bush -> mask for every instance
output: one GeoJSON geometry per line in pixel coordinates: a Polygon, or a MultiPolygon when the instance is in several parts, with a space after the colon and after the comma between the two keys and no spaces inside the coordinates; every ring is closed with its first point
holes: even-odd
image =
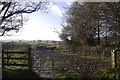
{"type": "Polygon", "coordinates": [[[73,72],[65,72],[61,73],[57,73],[55,76],[55,78],[59,79],[62,80],[60,79],[65,80],[85,80],[82,74],[81,73],[73,72]]]}
{"type": "Polygon", "coordinates": [[[99,70],[95,72],[94,73],[94,74],[97,79],[98,80],[104,80],[102,79],[107,80],[119,80],[119,72],[117,70],[113,69],[103,69],[99,70]]]}

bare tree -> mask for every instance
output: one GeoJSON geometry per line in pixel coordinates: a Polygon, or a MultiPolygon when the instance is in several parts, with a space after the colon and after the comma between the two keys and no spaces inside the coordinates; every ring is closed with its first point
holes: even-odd
{"type": "Polygon", "coordinates": [[[23,14],[26,14],[24,13],[29,14],[35,12],[39,10],[44,11],[47,7],[48,1],[42,0],[38,2],[29,2],[25,1],[17,2],[19,1],[13,2],[12,0],[8,2],[0,2],[0,36],[3,36],[7,34],[7,32],[11,31],[15,31],[18,32],[21,27],[22,29],[23,25],[23,24],[25,20],[23,16],[23,14]]]}
{"type": "Polygon", "coordinates": [[[117,44],[119,43],[120,35],[120,17],[120,4],[115,2],[111,3],[100,2],[96,3],[92,2],[93,3],[85,2],[81,3],[77,2],[74,2],[68,9],[63,20],[64,20],[65,26],[63,23],[64,27],[62,32],[62,36],[61,38],[65,43],[65,41],[69,41],[68,38],[69,37],[71,41],[74,41],[79,43],[79,45],[93,45],[91,46],[97,45],[101,45],[106,44],[104,45],[109,45],[114,42],[113,41],[117,44]],[[114,41],[115,36],[116,38],[114,41]]]}

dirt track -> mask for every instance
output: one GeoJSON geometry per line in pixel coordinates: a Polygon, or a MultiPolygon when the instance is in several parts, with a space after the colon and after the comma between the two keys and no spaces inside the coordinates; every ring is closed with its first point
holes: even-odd
{"type": "Polygon", "coordinates": [[[98,69],[105,68],[110,68],[111,66],[111,64],[100,59],[96,59],[84,58],[79,57],[81,56],[76,55],[72,55],[58,54],[58,52],[56,51],[37,51],[33,53],[34,57],[34,71],[41,77],[48,77],[53,78],[55,73],[59,72],[68,71],[74,71],[86,73],[86,72],[89,73],[90,73],[98,69]]]}

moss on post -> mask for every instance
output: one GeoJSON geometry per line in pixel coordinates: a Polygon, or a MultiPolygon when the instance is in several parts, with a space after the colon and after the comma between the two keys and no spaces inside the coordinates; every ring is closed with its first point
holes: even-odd
{"type": "Polygon", "coordinates": [[[117,50],[113,50],[112,52],[111,50],[111,55],[112,67],[113,68],[117,69],[117,50]]]}

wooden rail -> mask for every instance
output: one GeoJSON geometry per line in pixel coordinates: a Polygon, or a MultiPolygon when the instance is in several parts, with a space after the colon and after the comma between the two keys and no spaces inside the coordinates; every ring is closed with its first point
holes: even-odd
{"type": "Polygon", "coordinates": [[[31,47],[28,47],[28,51],[27,52],[19,51],[6,51],[2,50],[2,69],[5,69],[5,66],[15,66],[28,67],[29,70],[32,70],[32,64],[31,51],[31,47]],[[28,63],[17,64],[19,63],[9,62],[9,60],[19,60],[19,61],[23,60],[27,62],[28,63]],[[23,57],[14,57],[13,58],[14,54],[18,54],[19,56],[19,54],[24,56],[25,55],[27,56],[23,57]],[[12,57],[12,55],[13,55],[13,56],[12,57]]]}
{"type": "Polygon", "coordinates": [[[29,65],[27,64],[5,64],[3,65],[12,66],[18,66],[27,67],[29,65]]]}
{"type": "Polygon", "coordinates": [[[29,52],[24,52],[12,51],[14,52],[10,51],[3,51],[5,55],[6,54],[10,53],[15,54],[27,54],[29,52]]]}
{"type": "Polygon", "coordinates": [[[11,59],[14,60],[12,59],[19,60],[28,60],[28,58],[10,58],[6,57],[3,59],[11,59]]]}

